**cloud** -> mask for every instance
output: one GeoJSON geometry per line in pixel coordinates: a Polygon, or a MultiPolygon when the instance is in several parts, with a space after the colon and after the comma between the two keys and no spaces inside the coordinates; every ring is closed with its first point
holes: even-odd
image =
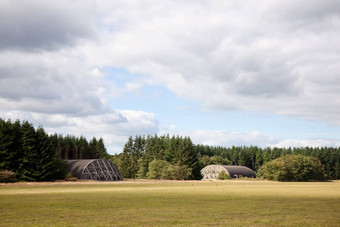
{"type": "Polygon", "coordinates": [[[312,147],[340,147],[340,141],[335,139],[317,139],[301,140],[293,139],[289,139],[287,140],[283,140],[276,144],[271,144],[268,146],[275,147],[284,147],[286,148],[291,147],[307,147],[305,146],[312,147]]]}
{"type": "Polygon", "coordinates": [[[340,62],[338,39],[340,35],[340,18],[338,12],[340,5],[337,1],[302,1],[288,2],[283,1],[212,2],[174,1],[156,4],[150,1],[144,1],[142,6],[139,1],[120,3],[107,3],[106,9],[98,8],[102,13],[102,23],[113,29],[99,31],[101,37],[82,50],[92,61],[99,65],[122,67],[130,72],[144,75],[146,81],[153,81],[157,84],[162,84],[181,98],[199,101],[205,109],[226,111],[235,110],[272,112],[276,114],[289,115],[309,120],[324,121],[340,125],[340,118],[337,111],[340,107],[338,90],[340,86],[339,76],[340,62]]]}
{"type": "Polygon", "coordinates": [[[33,53],[7,52],[0,52],[0,101],[3,107],[7,107],[14,110],[21,110],[30,112],[55,113],[74,115],[86,115],[107,112],[111,108],[105,103],[107,98],[114,97],[115,89],[115,84],[107,84],[104,77],[98,74],[98,71],[87,66],[78,60],[80,54],[72,51],[64,53],[59,52],[33,53]]]}
{"type": "Polygon", "coordinates": [[[170,136],[174,135],[189,136],[195,144],[201,144],[211,146],[222,146],[226,147],[239,146],[256,146],[264,148],[267,147],[280,147],[284,148],[295,147],[340,147],[340,140],[336,139],[317,138],[305,139],[279,139],[274,136],[255,131],[249,132],[239,132],[235,131],[231,132],[219,130],[211,131],[207,130],[185,131],[181,131],[177,129],[175,125],[171,125],[170,127],[161,129],[158,134],[163,135],[169,134],[170,136]]]}
{"type": "Polygon", "coordinates": [[[68,1],[64,0],[58,1],[50,1],[48,2],[41,0],[30,1],[26,0],[21,0],[15,1],[5,0],[0,3],[0,19],[1,23],[0,30],[0,49],[10,50],[12,49],[29,51],[44,50],[53,50],[61,48],[65,46],[71,46],[81,39],[94,37],[94,26],[93,21],[95,4],[88,1],[68,1]]]}
{"type": "Polygon", "coordinates": [[[236,132],[214,131],[203,131],[199,130],[201,131],[196,131],[191,134],[192,141],[197,141],[201,144],[215,146],[221,146],[230,147],[234,145],[237,146],[249,146],[253,145],[254,146],[265,147],[269,144],[277,140],[273,136],[267,135],[261,133],[256,131],[247,133],[236,132]]]}
{"type": "Polygon", "coordinates": [[[155,134],[158,130],[158,122],[153,113],[131,110],[121,110],[113,108],[108,102],[112,99],[117,98],[122,89],[117,86],[114,81],[109,81],[97,66],[87,60],[80,47],[95,36],[93,24],[95,16],[92,7],[97,3],[88,1],[65,1],[51,2],[37,1],[33,2],[19,1],[14,3],[5,1],[0,3],[0,17],[5,18],[0,29],[1,38],[0,45],[0,117],[14,120],[18,119],[31,121],[35,126],[42,126],[50,133],[73,134],[77,136],[83,135],[90,139],[95,136],[103,138],[110,153],[119,153],[129,136],[144,133],[155,134]]]}

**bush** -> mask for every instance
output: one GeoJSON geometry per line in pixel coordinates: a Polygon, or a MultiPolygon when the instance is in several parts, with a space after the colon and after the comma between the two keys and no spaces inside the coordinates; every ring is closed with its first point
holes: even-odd
{"type": "Polygon", "coordinates": [[[287,155],[274,160],[265,164],[260,168],[258,172],[258,176],[269,180],[286,181],[300,181],[319,180],[323,180],[326,178],[325,171],[323,166],[318,158],[314,157],[299,155],[287,155]]]}
{"type": "Polygon", "coordinates": [[[149,163],[149,171],[146,176],[150,179],[155,179],[176,180],[186,180],[190,178],[192,173],[192,169],[187,167],[186,165],[173,165],[163,160],[156,160],[156,159],[149,163]]]}
{"type": "Polygon", "coordinates": [[[16,182],[18,181],[16,177],[16,175],[13,171],[3,170],[5,171],[0,171],[0,183],[11,183],[16,182]]]}
{"type": "Polygon", "coordinates": [[[68,181],[77,181],[77,178],[73,176],[71,172],[68,172],[65,177],[65,180],[68,181]]]}
{"type": "Polygon", "coordinates": [[[170,178],[170,174],[168,171],[169,163],[163,160],[157,160],[155,159],[149,163],[149,170],[147,174],[147,177],[150,179],[166,179],[170,178]]]}
{"type": "Polygon", "coordinates": [[[168,167],[168,171],[171,175],[171,179],[176,180],[188,180],[190,178],[192,171],[192,169],[187,167],[186,165],[171,165],[168,167]]]}
{"type": "Polygon", "coordinates": [[[220,180],[222,180],[231,179],[230,175],[226,173],[227,172],[223,170],[219,173],[218,178],[220,180]]]}

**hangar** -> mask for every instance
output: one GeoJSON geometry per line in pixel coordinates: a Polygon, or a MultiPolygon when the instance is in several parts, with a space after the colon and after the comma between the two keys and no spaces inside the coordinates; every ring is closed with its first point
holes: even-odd
{"type": "Polygon", "coordinates": [[[110,181],[123,180],[123,179],[116,165],[108,160],[104,159],[81,159],[77,160],[67,160],[68,166],[68,171],[72,173],[73,176],[78,178],[79,179],[89,179],[103,181],[110,181]]]}
{"type": "Polygon", "coordinates": [[[201,170],[201,175],[203,176],[203,180],[213,179],[217,179],[220,172],[223,171],[230,175],[231,178],[237,178],[241,177],[254,178],[256,177],[254,171],[249,168],[244,166],[226,165],[208,165],[201,170]]]}

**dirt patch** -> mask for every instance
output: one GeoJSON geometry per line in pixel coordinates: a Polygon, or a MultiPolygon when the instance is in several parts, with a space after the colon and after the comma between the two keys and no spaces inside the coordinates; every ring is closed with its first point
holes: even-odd
{"type": "Polygon", "coordinates": [[[131,184],[152,183],[170,183],[191,182],[203,182],[198,180],[194,181],[190,181],[170,180],[159,180],[139,179],[126,179],[128,180],[118,181],[103,181],[87,180],[67,181],[44,182],[25,182],[5,183],[0,183],[0,186],[25,186],[38,185],[36,186],[42,185],[40,186],[47,185],[85,185],[106,184],[131,184]]]}
{"type": "Polygon", "coordinates": [[[261,180],[252,179],[245,180],[247,179],[241,179],[223,180],[225,181],[219,180],[162,180],[142,179],[125,179],[127,180],[119,181],[102,181],[88,180],[66,181],[44,182],[26,182],[4,183],[0,183],[0,186],[29,186],[34,185],[38,186],[51,185],[86,185],[107,184],[129,184],[162,183],[201,183],[222,182],[255,182],[261,182],[261,180]]]}

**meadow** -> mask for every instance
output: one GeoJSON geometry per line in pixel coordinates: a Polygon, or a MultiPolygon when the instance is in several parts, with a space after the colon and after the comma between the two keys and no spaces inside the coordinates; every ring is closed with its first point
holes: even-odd
{"type": "Polygon", "coordinates": [[[171,225],[180,226],[340,226],[340,181],[326,182],[281,182],[259,181],[229,180],[225,181],[132,181],[110,182],[35,183],[4,184],[0,185],[0,226],[156,226],[167,226],[171,225]]]}

